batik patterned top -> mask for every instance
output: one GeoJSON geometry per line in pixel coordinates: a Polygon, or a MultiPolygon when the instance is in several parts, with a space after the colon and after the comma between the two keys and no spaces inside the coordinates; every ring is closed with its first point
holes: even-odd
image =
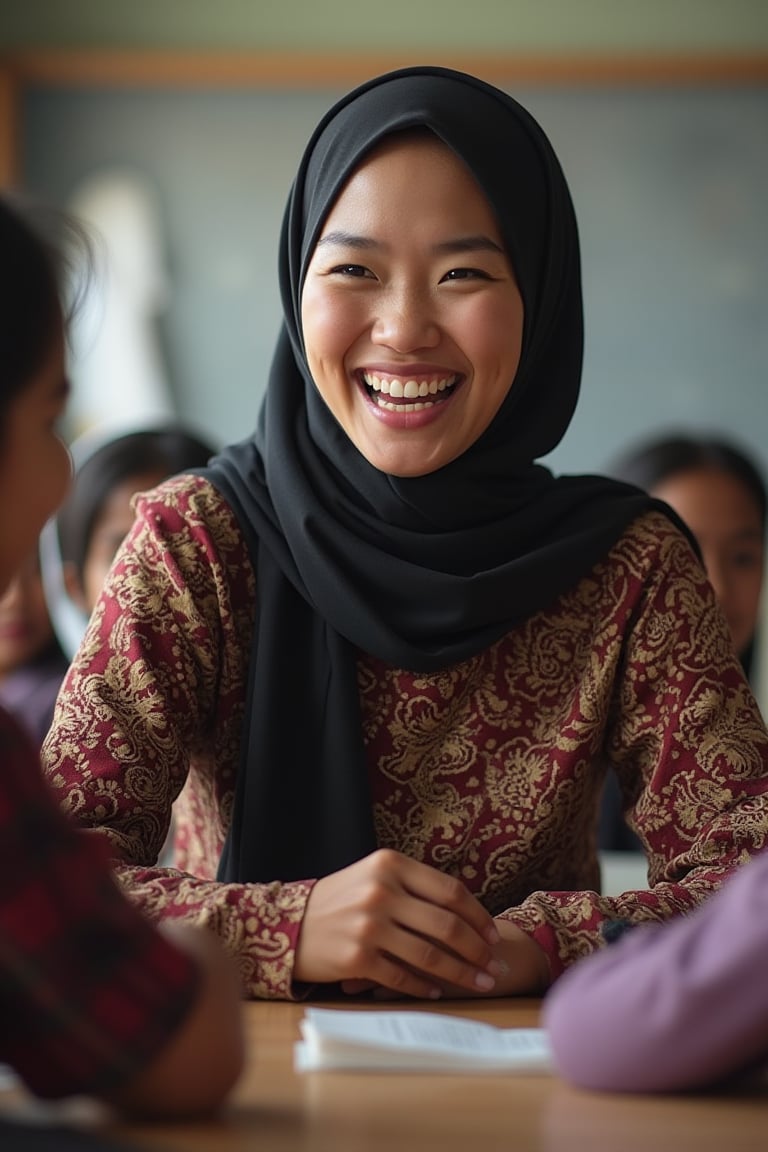
{"type": "Polygon", "coordinates": [[[154,929],[129,903],[110,874],[107,851],[100,837],[81,833],[72,827],[48,793],[41,778],[37,751],[13,719],[0,709],[0,1062],[10,1064],[38,1096],[59,1097],[75,1094],[105,1094],[125,1084],[162,1051],[190,1009],[200,980],[195,964],[154,929]]]}
{"type": "MultiPolygon", "coordinates": [[[[602,944],[601,925],[608,920],[660,920],[691,908],[768,841],[768,735],[731,645],[727,626],[690,544],[663,514],[653,511],[636,520],[601,563],[570,592],[473,659],[432,675],[413,674],[359,652],[357,671],[377,842],[457,876],[493,914],[501,915],[534,937],[548,957],[552,976],[602,944]],[[605,764],[612,764],[622,782],[629,818],[648,852],[650,889],[602,898],[596,844],[597,813],[605,764]]],[[[204,478],[181,476],[139,500],[136,524],[121,551],[65,684],[44,753],[49,780],[67,812],[83,826],[102,829],[110,837],[124,882],[141,908],[154,917],[182,917],[209,924],[237,957],[251,996],[291,998],[295,947],[312,881],[222,885],[214,880],[232,809],[258,588],[245,542],[230,509],[204,478]],[[156,867],[175,798],[177,817],[177,870],[156,867]]],[[[296,723],[301,723],[302,701],[295,700],[296,723]]]]}

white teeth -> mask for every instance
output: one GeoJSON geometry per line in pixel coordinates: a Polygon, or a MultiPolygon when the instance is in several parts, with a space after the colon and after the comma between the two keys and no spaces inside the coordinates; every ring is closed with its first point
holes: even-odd
{"type": "Polygon", "coordinates": [[[396,412],[416,412],[435,406],[432,402],[421,403],[421,402],[405,404],[398,404],[387,401],[377,395],[376,400],[377,406],[381,408],[396,412]]]}
{"type": "MultiPolygon", "coordinates": [[[[365,384],[375,392],[401,399],[413,400],[431,395],[433,396],[450,388],[456,383],[456,376],[451,376],[435,380],[417,382],[411,379],[404,381],[394,379],[382,378],[375,374],[363,372],[362,377],[365,384]]],[[[412,410],[417,409],[417,405],[410,405],[412,410]]]]}

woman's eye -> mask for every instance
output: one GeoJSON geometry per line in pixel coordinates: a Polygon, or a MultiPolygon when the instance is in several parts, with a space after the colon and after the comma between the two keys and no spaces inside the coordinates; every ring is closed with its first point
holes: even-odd
{"type": "Polygon", "coordinates": [[[491,279],[488,273],[481,269],[473,268],[457,268],[451,270],[444,275],[443,280],[452,281],[474,279],[491,279]]]}
{"type": "Polygon", "coordinates": [[[732,560],[734,567],[741,569],[751,569],[757,567],[762,561],[762,554],[753,552],[740,552],[733,555],[732,560]]]}
{"type": "Polygon", "coordinates": [[[351,277],[361,278],[372,275],[368,269],[363,266],[356,264],[342,264],[332,268],[330,273],[351,277]]]}

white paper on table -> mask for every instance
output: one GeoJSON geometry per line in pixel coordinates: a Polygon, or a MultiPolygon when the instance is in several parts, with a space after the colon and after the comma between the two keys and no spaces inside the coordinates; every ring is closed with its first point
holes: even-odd
{"type": "Polygon", "coordinates": [[[502,1028],[467,1018],[428,1012],[408,1011],[354,1011],[308,1008],[300,1024],[302,1038],[294,1047],[294,1067],[300,1072],[323,1069],[417,1071],[544,1073],[552,1071],[551,1053],[545,1030],[538,1028],[502,1028]]]}

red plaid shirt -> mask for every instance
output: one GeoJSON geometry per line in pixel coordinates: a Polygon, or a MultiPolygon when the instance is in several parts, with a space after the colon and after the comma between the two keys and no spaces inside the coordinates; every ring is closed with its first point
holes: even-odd
{"type": "Polygon", "coordinates": [[[14,721],[0,709],[0,1060],[11,1065],[36,1094],[47,1097],[101,1093],[125,1081],[161,1050],[188,1011],[196,991],[198,975],[194,963],[169,943],[129,903],[110,875],[106,846],[98,836],[73,829],[46,790],[33,749],[14,721]]]}

